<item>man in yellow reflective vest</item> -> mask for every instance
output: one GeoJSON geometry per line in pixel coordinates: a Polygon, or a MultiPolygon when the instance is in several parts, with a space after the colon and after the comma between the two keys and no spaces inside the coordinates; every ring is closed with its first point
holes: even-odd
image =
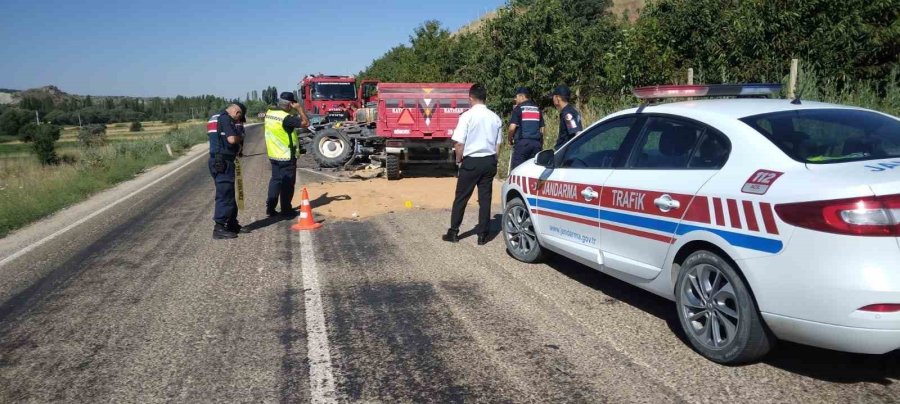
{"type": "Polygon", "coordinates": [[[279,214],[275,206],[280,202],[281,209],[280,214],[286,216],[292,216],[297,215],[291,204],[295,189],[298,151],[298,140],[296,130],[309,127],[309,119],[293,93],[289,92],[281,93],[276,105],[269,108],[265,116],[265,138],[268,157],[270,160],[272,171],[266,203],[266,212],[268,216],[274,216],[279,214]],[[292,110],[298,111],[298,115],[291,115],[292,110]]]}

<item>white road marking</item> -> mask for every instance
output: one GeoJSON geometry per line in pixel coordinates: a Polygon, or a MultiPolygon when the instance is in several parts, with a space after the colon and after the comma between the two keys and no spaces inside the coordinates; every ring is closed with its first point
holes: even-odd
{"type": "Polygon", "coordinates": [[[12,261],[54,239],[80,225],[92,219],[125,201],[143,192],[185,168],[201,158],[208,157],[208,153],[204,152],[168,173],[148,184],[118,200],[98,210],[34,243],[0,260],[0,268],[12,261]]]}
{"type": "Polygon", "coordinates": [[[317,270],[310,233],[302,230],[299,234],[301,261],[300,268],[304,290],[306,327],[308,346],[310,393],[312,403],[337,403],[335,390],[330,351],[317,270]]]}

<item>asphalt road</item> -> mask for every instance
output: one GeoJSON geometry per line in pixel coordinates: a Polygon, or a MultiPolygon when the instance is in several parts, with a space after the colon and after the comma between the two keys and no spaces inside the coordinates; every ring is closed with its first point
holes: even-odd
{"type": "MultiPolygon", "coordinates": [[[[291,222],[265,219],[262,201],[269,170],[259,126],[251,130],[245,168],[248,209],[240,219],[254,231],[235,240],[211,240],[213,186],[203,158],[134,198],[3,265],[0,275],[0,402],[307,402],[311,401],[372,402],[900,402],[900,361],[896,355],[870,357],[833,352],[784,343],[762,363],[739,367],[718,366],[701,358],[682,341],[672,303],[559,257],[541,265],[524,265],[507,256],[500,237],[480,248],[472,236],[453,246],[439,240],[450,216],[448,211],[402,211],[362,221],[327,221],[323,230],[299,235],[289,229],[291,222]]],[[[302,171],[301,183],[323,180],[302,171]]],[[[465,225],[474,226],[472,210],[465,225]]]]}

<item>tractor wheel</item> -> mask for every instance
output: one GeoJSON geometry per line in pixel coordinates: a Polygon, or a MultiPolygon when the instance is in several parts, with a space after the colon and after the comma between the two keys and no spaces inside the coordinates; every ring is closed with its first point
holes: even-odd
{"type": "Polygon", "coordinates": [[[386,174],[388,180],[400,180],[400,162],[399,155],[393,154],[388,154],[386,158],[386,174]]]}
{"type": "Polygon", "coordinates": [[[325,129],[317,132],[312,140],[311,147],[313,156],[320,167],[325,168],[330,168],[339,167],[346,163],[351,157],[352,153],[352,148],[348,139],[340,133],[332,129],[325,129]]]}

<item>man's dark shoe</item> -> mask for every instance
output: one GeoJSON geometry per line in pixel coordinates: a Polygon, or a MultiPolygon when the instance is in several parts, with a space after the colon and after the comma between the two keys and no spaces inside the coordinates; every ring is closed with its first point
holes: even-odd
{"type": "Polygon", "coordinates": [[[442,240],[445,241],[453,243],[457,243],[459,241],[458,232],[453,230],[448,230],[446,234],[442,236],[442,240]]]}
{"type": "Polygon", "coordinates": [[[277,216],[278,214],[278,213],[275,209],[271,208],[267,208],[266,213],[267,216],[270,217],[277,216]]]}
{"type": "Polygon", "coordinates": [[[226,226],[226,230],[233,233],[237,233],[239,234],[241,233],[246,234],[251,232],[238,223],[233,223],[226,226]]]}
{"type": "Polygon", "coordinates": [[[287,218],[294,218],[298,216],[299,214],[297,211],[293,210],[290,210],[286,211],[282,211],[280,212],[280,216],[287,218]]]}
{"type": "Polygon", "coordinates": [[[479,245],[483,245],[487,244],[488,240],[488,235],[486,234],[479,234],[477,238],[477,244],[479,245]]]}
{"type": "Polygon", "coordinates": [[[216,224],[214,228],[213,235],[213,239],[232,239],[238,237],[237,233],[228,230],[225,226],[220,224],[216,224]]]}

